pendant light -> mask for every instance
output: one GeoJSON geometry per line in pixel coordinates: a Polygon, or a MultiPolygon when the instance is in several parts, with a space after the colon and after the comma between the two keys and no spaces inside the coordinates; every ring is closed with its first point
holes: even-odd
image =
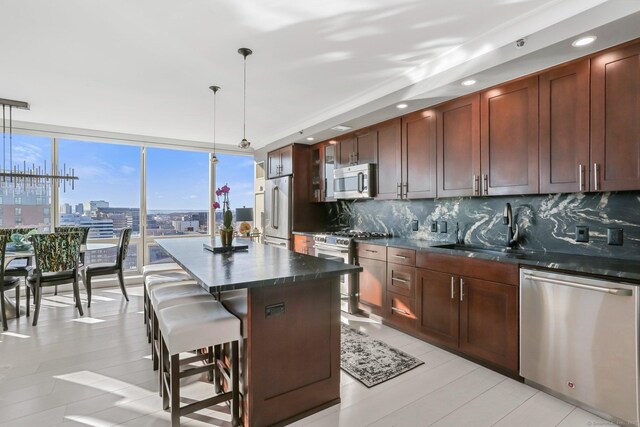
{"type": "Polygon", "coordinates": [[[14,163],[13,154],[13,127],[12,112],[14,108],[28,110],[30,109],[28,102],[0,98],[0,104],[2,107],[2,144],[3,148],[2,159],[2,163],[0,171],[0,186],[4,188],[15,188],[22,186],[24,191],[32,191],[39,187],[43,187],[51,183],[60,187],[61,182],[63,185],[63,189],[66,193],[66,185],[70,184],[72,190],[74,189],[75,183],[78,179],[73,168],[68,170],[65,163],[62,169],[47,171],[47,164],[45,159],[43,166],[33,164],[29,165],[24,160],[22,166],[18,163],[14,163]],[[8,110],[8,135],[7,132],[7,108],[8,110]],[[8,151],[7,148],[7,139],[8,141],[8,151]]]}
{"type": "Polygon", "coordinates": [[[243,115],[243,138],[239,145],[240,149],[246,149],[250,148],[250,142],[246,138],[246,58],[253,53],[251,49],[247,48],[241,48],[237,50],[244,58],[244,84],[243,115]]]}
{"type": "Polygon", "coordinates": [[[219,161],[216,155],[216,95],[217,91],[221,89],[221,87],[213,85],[208,88],[213,91],[214,95],[213,96],[213,153],[211,158],[211,162],[215,164],[219,161]]]}

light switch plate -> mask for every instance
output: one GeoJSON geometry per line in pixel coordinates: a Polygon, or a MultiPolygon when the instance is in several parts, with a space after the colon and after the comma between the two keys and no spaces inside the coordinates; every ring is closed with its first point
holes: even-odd
{"type": "Polygon", "coordinates": [[[440,233],[447,233],[447,222],[445,221],[440,221],[439,224],[439,229],[440,233]]]}
{"type": "Polygon", "coordinates": [[[607,229],[607,244],[610,245],[622,246],[623,244],[623,229],[618,227],[611,227],[607,229]]]}
{"type": "Polygon", "coordinates": [[[587,226],[576,226],[575,229],[575,241],[578,242],[589,242],[589,227],[587,226]]]}
{"type": "Polygon", "coordinates": [[[437,229],[438,225],[436,221],[432,221],[431,223],[430,230],[432,232],[437,232],[437,229]]]}
{"type": "Polygon", "coordinates": [[[418,231],[418,220],[412,220],[412,231],[418,231]]]}

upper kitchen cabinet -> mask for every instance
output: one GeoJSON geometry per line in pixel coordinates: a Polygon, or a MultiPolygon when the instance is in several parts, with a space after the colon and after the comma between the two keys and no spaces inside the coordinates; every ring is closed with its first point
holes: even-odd
{"type": "Polygon", "coordinates": [[[481,96],[481,194],[486,195],[510,195],[539,193],[538,156],[538,75],[502,85],[483,92],[481,96]]]}
{"type": "Polygon", "coordinates": [[[589,60],[584,60],[559,67],[554,68],[540,75],[539,81],[540,155],[540,192],[545,193],[588,191],[590,182],[589,149],[589,60]]]}
{"type": "Polygon", "coordinates": [[[336,141],[332,140],[314,145],[311,149],[311,173],[312,177],[311,184],[311,201],[318,202],[334,201],[333,174],[336,163],[336,141]]]}
{"type": "Polygon", "coordinates": [[[377,186],[376,199],[395,199],[400,198],[402,175],[402,159],[401,120],[398,118],[381,124],[377,129],[378,134],[377,177],[377,186]]]}
{"type": "Polygon", "coordinates": [[[377,132],[372,129],[365,129],[340,140],[337,145],[337,167],[341,168],[357,164],[376,163],[378,143],[377,132]]]}
{"type": "Polygon", "coordinates": [[[591,190],[596,191],[634,190],[640,188],[640,44],[636,44],[614,49],[592,58],[591,63],[591,165],[592,171],[591,190]]]}
{"type": "Polygon", "coordinates": [[[291,175],[293,172],[293,144],[268,153],[268,177],[273,178],[281,176],[291,175]]]}
{"type": "Polygon", "coordinates": [[[480,195],[480,95],[476,93],[446,103],[437,108],[438,125],[437,140],[437,152],[438,186],[437,193],[439,197],[452,197],[480,195]]]}
{"type": "Polygon", "coordinates": [[[402,180],[400,192],[402,198],[406,199],[423,198],[432,198],[436,196],[436,116],[435,110],[426,110],[407,115],[402,118],[402,180]]]}
{"type": "Polygon", "coordinates": [[[378,155],[377,170],[378,178],[377,199],[408,199],[436,197],[436,118],[434,110],[426,110],[410,114],[401,118],[386,122],[378,127],[378,155]]]}

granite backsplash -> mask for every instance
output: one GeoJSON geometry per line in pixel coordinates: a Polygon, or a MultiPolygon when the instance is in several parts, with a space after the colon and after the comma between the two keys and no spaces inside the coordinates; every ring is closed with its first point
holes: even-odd
{"type": "Polygon", "coordinates": [[[524,249],[640,260],[640,191],[609,193],[577,193],[544,195],[438,199],[403,201],[397,200],[387,201],[365,200],[336,202],[327,204],[331,227],[342,227],[370,231],[386,231],[397,237],[447,242],[454,242],[456,221],[466,244],[505,246],[507,227],[503,223],[503,212],[506,202],[511,203],[514,218],[520,229],[519,245],[524,249]],[[624,229],[624,242],[622,246],[607,245],[607,227],[618,227],[624,229]],[[589,226],[590,241],[586,243],[575,242],[575,229],[577,225],[589,226]],[[431,221],[447,221],[447,233],[430,232],[431,221]],[[411,231],[411,220],[419,220],[419,231],[411,231]]]}

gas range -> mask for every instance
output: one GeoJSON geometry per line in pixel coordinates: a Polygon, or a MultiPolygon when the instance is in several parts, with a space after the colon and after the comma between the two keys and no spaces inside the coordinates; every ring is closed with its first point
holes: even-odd
{"type": "Polygon", "coordinates": [[[349,231],[328,232],[316,234],[313,238],[316,243],[332,246],[346,248],[350,247],[354,239],[373,239],[386,238],[390,237],[390,233],[360,231],[356,230],[347,230],[349,231]]]}
{"type": "MultiPolygon", "coordinates": [[[[354,257],[355,247],[352,243],[354,239],[377,239],[390,237],[389,233],[371,232],[367,232],[352,230],[347,231],[331,232],[321,233],[314,235],[314,248],[315,256],[339,262],[351,264],[354,262],[354,257]]],[[[359,288],[357,275],[343,275],[340,279],[341,309],[346,312],[354,314],[358,313],[359,288]]]]}

